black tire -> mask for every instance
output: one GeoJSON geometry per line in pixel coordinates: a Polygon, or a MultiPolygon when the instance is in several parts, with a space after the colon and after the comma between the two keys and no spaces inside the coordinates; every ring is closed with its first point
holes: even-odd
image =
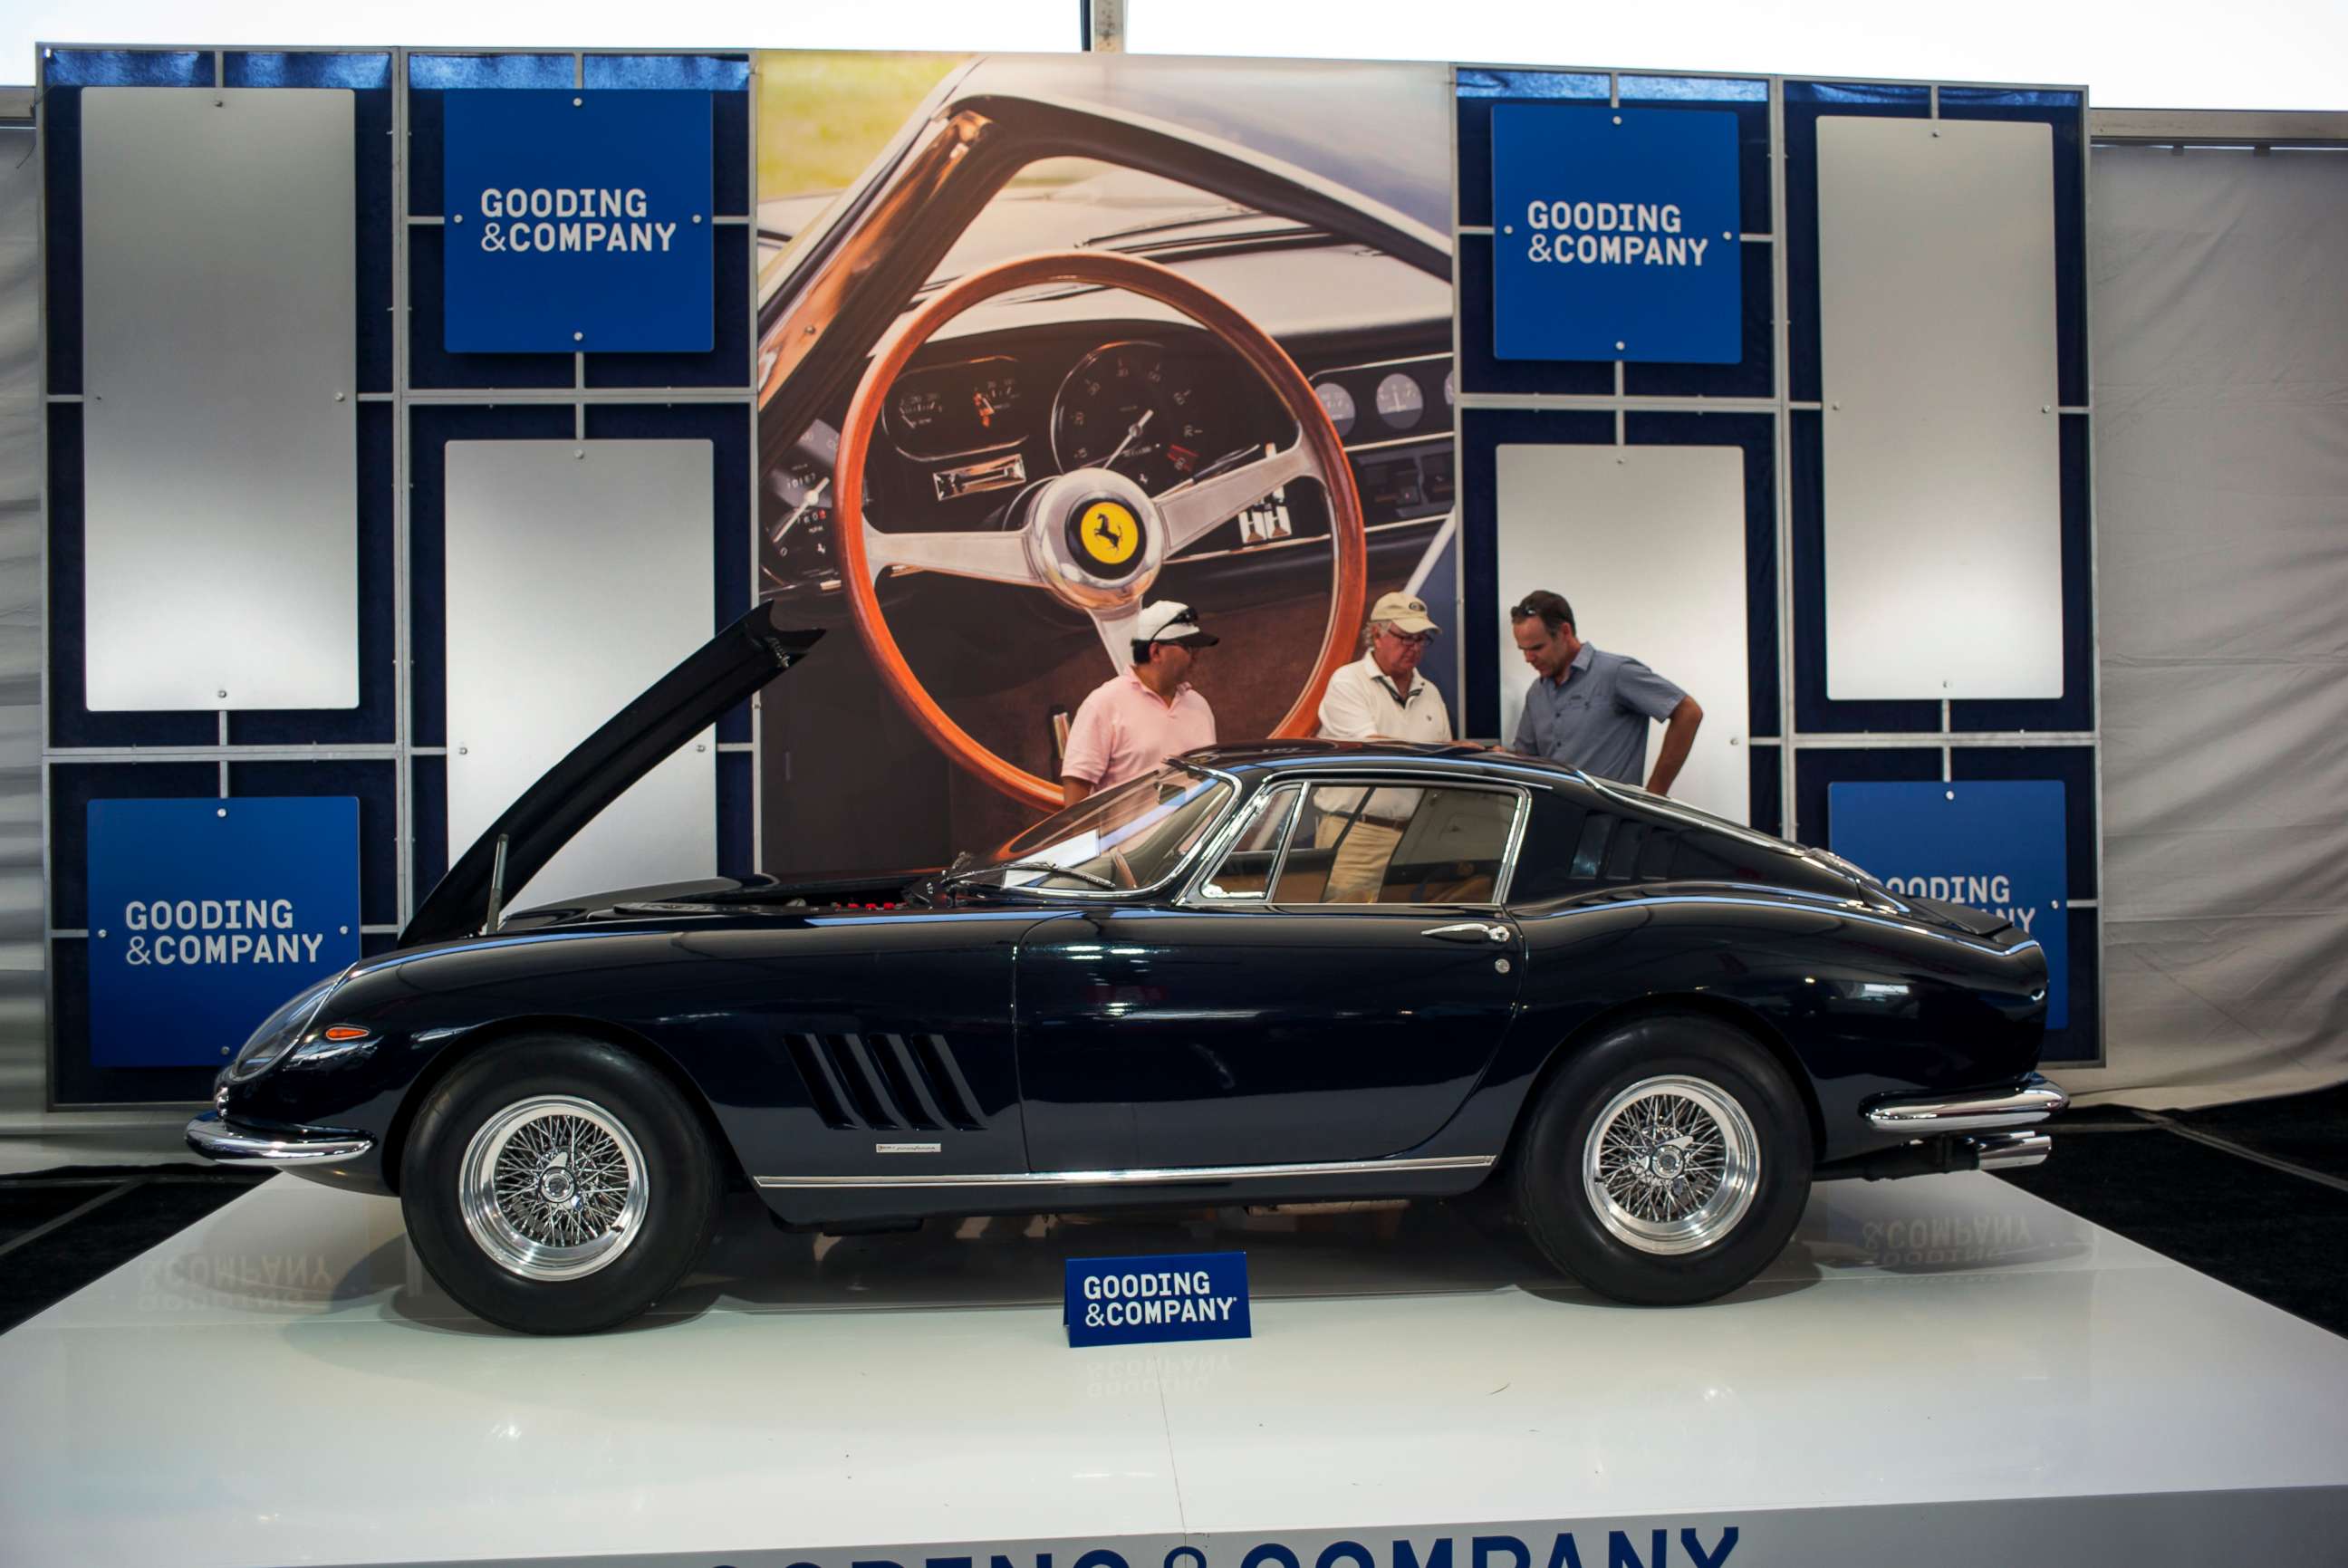
{"type": "Polygon", "coordinates": [[[551,1034],[508,1041],[465,1061],[430,1090],[411,1128],[400,1165],[403,1212],[411,1241],[428,1271],[458,1304],[490,1323],[533,1335],[586,1333],[613,1326],[638,1315],[668,1292],[702,1256],[715,1229],[720,1200],[719,1169],[700,1120],[676,1088],[649,1065],[606,1042],[551,1034]],[[500,1197],[494,1178],[520,1170],[536,1174],[520,1202],[500,1197]],[[578,1245],[537,1245],[542,1237],[585,1235],[578,1245]],[[531,1203],[541,1181],[553,1181],[554,1202],[531,1203]],[[590,1177],[569,1181],[570,1161],[584,1141],[578,1161],[590,1177]],[[534,1158],[527,1152],[531,1140],[547,1147],[534,1158]]]}
{"type": "Polygon", "coordinates": [[[1685,1305],[1714,1299],[1746,1283],[1782,1252],[1802,1213],[1811,1184],[1814,1142],[1802,1099],[1775,1057],[1746,1034],[1719,1020],[1694,1014],[1656,1014],[1632,1020],[1572,1049],[1529,1107],[1514,1154],[1510,1181],[1514,1208],[1530,1238],[1553,1265],[1611,1298],[1641,1305],[1685,1305]],[[1653,1146],[1639,1123],[1646,1115],[1677,1115],[1695,1137],[1650,1159],[1610,1153],[1599,1174],[1620,1182],[1628,1202],[1605,1202],[1591,1191],[1586,1165],[1601,1118],[1619,1099],[1637,1094],[1615,1127],[1639,1149],[1653,1146]],[[1748,1181],[1725,1181],[1739,1139],[1753,1150],[1748,1181]],[[1720,1168],[1689,1173],[1696,1154],[1721,1150],[1720,1168]],[[1653,1202],[1654,1214],[1633,1211],[1653,1202]]]}

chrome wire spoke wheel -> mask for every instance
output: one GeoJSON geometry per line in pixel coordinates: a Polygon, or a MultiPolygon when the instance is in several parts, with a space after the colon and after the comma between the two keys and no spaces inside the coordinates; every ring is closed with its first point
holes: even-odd
{"type": "Polygon", "coordinates": [[[636,1140],[614,1115],[583,1098],[547,1095],[519,1101],[492,1115],[471,1137],[458,1166],[458,1204],[466,1228],[484,1253],[509,1272],[537,1282],[577,1279],[607,1266],[623,1253],[641,1231],[651,1195],[645,1161],[636,1140]]]}
{"type": "Polygon", "coordinates": [[[1585,1143],[1582,1160],[1583,1188],[1594,1212],[1612,1235],[1643,1253],[1670,1255],[1699,1251],[1734,1231],[1755,1202],[1759,1175],[1759,1140],[1751,1119],[1734,1097],[1706,1080],[1680,1075],[1643,1079],[1622,1089],[1600,1111],[1585,1143]]]}

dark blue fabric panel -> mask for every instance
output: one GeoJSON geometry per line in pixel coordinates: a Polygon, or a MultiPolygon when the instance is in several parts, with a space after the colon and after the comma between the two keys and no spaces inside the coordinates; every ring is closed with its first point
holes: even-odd
{"type": "Polygon", "coordinates": [[[392,84],[392,57],[389,53],[269,52],[228,51],[224,57],[225,85],[232,87],[278,88],[341,88],[359,90],[382,89],[387,92],[392,84]]]}
{"type": "Polygon", "coordinates": [[[1620,102],[1625,108],[1701,110],[1733,113],[1737,119],[1740,226],[1744,233],[1767,233],[1772,227],[1769,156],[1770,119],[1766,81],[1624,76],[1620,80],[1620,102]]]}
{"type": "Polygon", "coordinates": [[[1746,733],[1754,737],[1775,737],[1779,733],[1778,608],[1775,493],[1776,487],[1774,418],[1765,414],[1632,413],[1625,416],[1625,439],[1632,445],[1740,447],[1744,452],[1748,687],[1746,733]]]}
{"type": "Polygon", "coordinates": [[[1785,140],[1789,331],[1788,355],[1790,397],[1798,402],[1820,399],[1817,126],[1822,116],[1857,114],[1894,118],[1926,118],[1930,112],[1930,90],[1927,87],[1788,82],[1785,87],[1784,137],[1785,140]]]}
{"type": "MultiPolygon", "coordinates": [[[[622,353],[587,356],[585,379],[590,387],[747,387],[750,381],[753,305],[749,294],[750,250],[740,227],[723,227],[713,237],[713,347],[705,353],[622,353]]],[[[471,359],[530,357],[533,356],[461,356],[471,359]]]]}
{"type": "Polygon", "coordinates": [[[1612,413],[1472,409],[1462,409],[1461,447],[1464,469],[1458,485],[1461,509],[1462,591],[1459,634],[1466,661],[1463,735],[1504,738],[1496,668],[1478,650],[1497,647],[1505,596],[1524,592],[1538,584],[1498,584],[1497,578],[1497,501],[1496,449],[1502,445],[1612,445],[1615,436],[1612,413]]]}
{"type": "Polygon", "coordinates": [[[59,938],[48,944],[54,1005],[50,1024],[50,1099],[57,1105],[121,1105],[138,1103],[199,1104],[209,1098],[217,1068],[210,1066],[104,1069],[90,1063],[89,969],[87,941],[59,938]]]}
{"type": "Polygon", "coordinates": [[[2065,785],[2065,881],[2070,899],[2086,899],[2099,897],[2096,872],[2098,836],[2094,748],[2085,746],[2069,748],[1954,748],[1950,756],[1952,778],[1962,780],[2058,780],[2065,785]]]}
{"type": "Polygon", "coordinates": [[[1498,359],[1494,354],[1494,242],[1490,235],[1459,234],[1457,271],[1460,343],[1457,385],[1462,391],[1482,393],[1610,395],[1614,391],[1612,361],[1558,362],[1498,359]]]}
{"type": "Polygon", "coordinates": [[[394,950],[397,941],[396,934],[388,933],[372,934],[363,933],[361,938],[361,958],[371,958],[394,950]]]}
{"type": "Polygon", "coordinates": [[[1758,746],[1751,748],[1748,761],[1749,781],[1749,825],[1761,831],[1772,834],[1783,834],[1781,751],[1777,746],[1758,746]]]}
{"type": "Polygon", "coordinates": [[[88,928],[88,808],[94,799],[216,799],[221,779],[216,762],[96,763],[58,762],[49,769],[51,853],[50,925],[64,929],[88,928]]]}
{"type": "Polygon", "coordinates": [[[1938,731],[1941,727],[1940,703],[1933,701],[1830,701],[1827,695],[1827,670],[1821,415],[1816,410],[1795,410],[1789,415],[1788,449],[1791,484],[1795,718],[1797,732],[1830,733],[1938,731]]]}
{"type": "Polygon", "coordinates": [[[678,89],[705,89],[716,94],[746,92],[750,81],[750,66],[747,55],[606,55],[588,54],[584,62],[584,82],[588,88],[678,89]]]}
{"type": "Polygon", "coordinates": [[[51,86],[43,98],[41,108],[46,224],[44,313],[46,317],[46,387],[50,393],[68,395],[83,393],[80,91],[51,86]]]}
{"type": "Polygon", "coordinates": [[[396,418],[391,404],[365,403],[357,410],[357,578],[358,706],[353,709],[252,710],[231,713],[229,737],[232,745],[388,744],[396,739],[395,457],[396,418]]]}
{"type": "Polygon", "coordinates": [[[411,55],[408,58],[408,212],[414,215],[441,215],[444,193],[445,91],[454,89],[500,88],[568,88],[575,86],[577,71],[572,56],[566,54],[510,55],[411,55]]]}
{"type": "Polygon", "coordinates": [[[411,405],[409,562],[410,570],[411,744],[426,746],[446,745],[446,444],[452,439],[571,439],[574,415],[570,407],[411,405]]]}
{"type": "Polygon", "coordinates": [[[1770,397],[1776,396],[1775,338],[1772,309],[1774,291],[1772,245],[1740,242],[1741,352],[1738,363],[1725,365],[1626,362],[1623,390],[1631,397],[1770,397]]]}
{"type": "Polygon", "coordinates": [[[444,755],[425,755],[410,758],[410,810],[413,854],[411,880],[415,905],[420,907],[446,872],[448,865],[447,762],[444,755]]]}
{"type": "Polygon", "coordinates": [[[48,613],[49,685],[47,716],[51,743],[56,747],[210,746],[218,742],[218,719],[212,713],[90,712],[86,707],[86,655],[83,407],[77,404],[57,404],[46,408],[49,449],[48,613]]]}
{"type": "Polygon", "coordinates": [[[2099,908],[2072,909],[2063,912],[2067,920],[2069,993],[2066,1027],[2044,1033],[2041,1049],[2041,1064],[2101,1061],[2104,1055],[2099,908]]]}
{"type": "Polygon", "coordinates": [[[1962,89],[1942,88],[1940,102],[1942,119],[2047,123],[2052,132],[2058,395],[2063,406],[2084,407],[2089,400],[2086,333],[2085,171],[2083,159],[2084,113],[2076,94],[2017,92],[2000,89],[1962,89]],[[2060,99],[2055,103],[2025,101],[2033,99],[2060,99]]]}
{"type": "Polygon", "coordinates": [[[214,85],[212,53],[208,50],[58,49],[47,52],[41,65],[45,88],[92,86],[199,87],[214,85]]]}
{"type": "Polygon", "coordinates": [[[753,788],[753,757],[747,752],[721,752],[716,758],[717,867],[718,875],[746,880],[756,873],[753,826],[756,804],[753,788]]]}
{"type": "Polygon", "coordinates": [[[713,201],[717,215],[751,216],[754,200],[752,193],[752,156],[749,141],[749,97],[746,91],[717,93],[713,98],[713,201]]]}
{"type": "Polygon", "coordinates": [[[396,778],[397,763],[387,758],[306,761],[232,761],[229,775],[232,797],[352,797],[359,801],[360,911],[364,924],[389,924],[398,920],[396,778]]]}
{"type": "Polygon", "coordinates": [[[1491,114],[1494,102],[1504,100],[1607,102],[1610,95],[1609,77],[1603,73],[1571,73],[1461,67],[1457,72],[1457,168],[1458,223],[1470,226],[1492,225],[1491,114]]]}
{"type": "Polygon", "coordinates": [[[2090,730],[2097,721],[2094,702],[2096,614],[2093,556],[2089,514],[2090,418],[2084,415],[2062,417],[2060,437],[2062,599],[2064,621],[2064,694],[2059,699],[1960,701],[1952,704],[1951,723],[1955,730],[1976,732],[2090,730]]]}
{"type": "Polygon", "coordinates": [[[1799,842],[1830,848],[1829,785],[1838,782],[1939,781],[1942,773],[1942,757],[1939,748],[1853,749],[1806,748],[1797,751],[1796,760],[1796,805],[1799,842]]]}
{"type": "Polygon", "coordinates": [[[409,225],[409,377],[411,387],[489,389],[570,387],[574,383],[573,359],[571,354],[450,354],[446,348],[444,230],[438,225],[409,225]]]}

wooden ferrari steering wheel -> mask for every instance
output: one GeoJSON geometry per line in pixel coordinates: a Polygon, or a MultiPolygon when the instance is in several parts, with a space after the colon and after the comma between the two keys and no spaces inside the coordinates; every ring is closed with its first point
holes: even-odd
{"type": "Polygon", "coordinates": [[[1272,731],[1274,738],[1309,735],[1329,678],[1351,657],[1366,591],[1366,541],[1358,493],[1338,435],[1303,374],[1276,342],[1226,301],[1158,263],[1108,253],[1074,251],[1039,253],[1002,263],[962,277],[898,324],[880,345],[850,404],[834,466],[833,527],[853,621],[887,687],[912,718],[955,762],[1004,793],[1042,808],[1058,808],[1060,787],[994,753],[954,721],[919,682],[886,622],[875,587],[892,569],[915,569],[1040,588],[1089,615],[1116,670],[1128,668],[1132,630],[1149,588],[1169,558],[1293,480],[1314,479],[1327,496],[1334,568],[1329,613],[1317,659],[1294,704],[1272,731]],[[945,324],[982,300],[1014,290],[1062,282],[1122,289],[1169,306],[1212,333],[1265,380],[1299,428],[1292,444],[1151,497],[1131,480],[1107,468],[1080,469],[1029,488],[1014,508],[1014,527],[1001,531],[882,532],[865,519],[865,466],[889,390],[919,348],[945,324]]]}

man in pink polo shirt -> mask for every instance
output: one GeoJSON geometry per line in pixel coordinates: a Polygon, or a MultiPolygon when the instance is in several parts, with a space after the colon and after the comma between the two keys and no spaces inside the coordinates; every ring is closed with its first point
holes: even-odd
{"type": "Polygon", "coordinates": [[[1214,717],[1207,702],[1187,681],[1200,651],[1220,640],[1200,628],[1195,613],[1179,602],[1166,601],[1145,606],[1135,624],[1131,669],[1097,686],[1080,706],[1071,725],[1061,769],[1064,804],[1073,804],[1094,792],[1155,771],[1168,757],[1216,741],[1214,717]]]}

